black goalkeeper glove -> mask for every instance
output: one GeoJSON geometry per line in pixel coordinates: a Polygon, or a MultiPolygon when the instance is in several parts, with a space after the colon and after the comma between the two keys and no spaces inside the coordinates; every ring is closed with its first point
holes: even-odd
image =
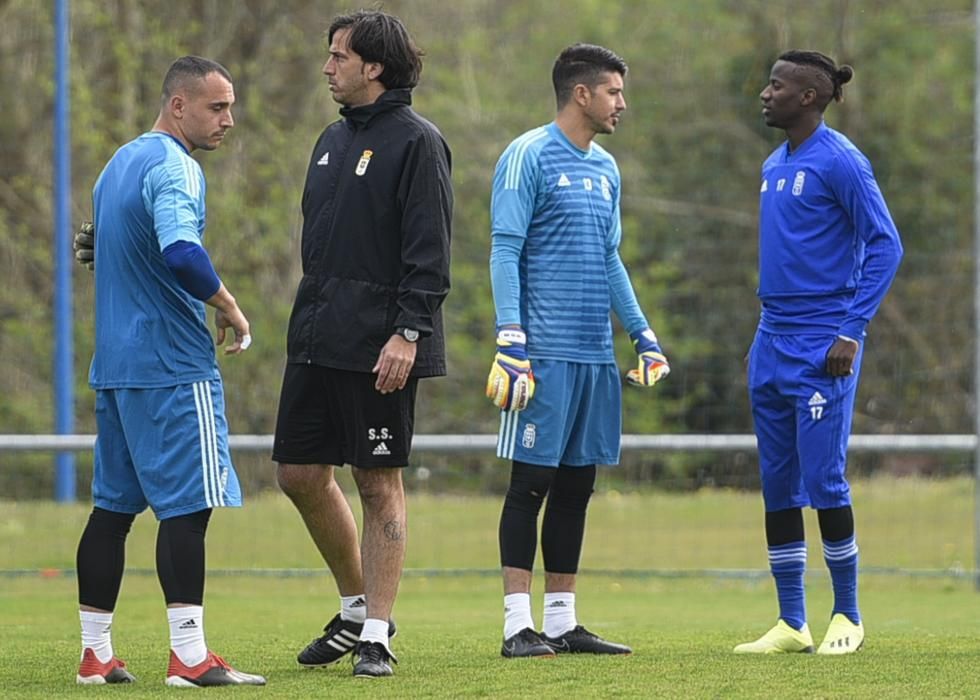
{"type": "Polygon", "coordinates": [[[94,270],[94,244],[95,230],[92,222],[84,221],[80,226],[73,239],[73,247],[76,262],[87,267],[90,270],[94,270]]]}

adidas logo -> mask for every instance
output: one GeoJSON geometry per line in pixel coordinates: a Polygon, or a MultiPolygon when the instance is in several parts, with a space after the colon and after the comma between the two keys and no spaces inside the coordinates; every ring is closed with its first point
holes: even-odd
{"type": "Polygon", "coordinates": [[[808,406],[813,406],[826,405],[827,401],[820,393],[819,391],[815,391],[808,401],[808,406]]]}
{"type": "Polygon", "coordinates": [[[371,454],[375,456],[384,455],[391,455],[390,451],[384,442],[380,442],[374,449],[371,454]]]}
{"type": "Polygon", "coordinates": [[[329,150],[317,161],[317,165],[323,166],[328,165],[329,161],[329,150]]]}
{"type": "Polygon", "coordinates": [[[350,604],[350,608],[354,608],[365,607],[366,605],[365,599],[363,597],[359,597],[358,599],[354,601],[350,604]]]}
{"type": "Polygon", "coordinates": [[[177,628],[182,630],[186,629],[197,629],[197,622],[193,619],[188,619],[180,624],[177,628]]]}
{"type": "Polygon", "coordinates": [[[562,173],[558,181],[558,187],[570,187],[571,183],[568,177],[563,173],[562,173]]]}
{"type": "Polygon", "coordinates": [[[549,609],[554,608],[563,608],[567,607],[565,601],[559,600],[553,602],[547,606],[549,609]]]}
{"type": "Polygon", "coordinates": [[[360,634],[355,634],[345,629],[341,629],[338,633],[331,638],[327,640],[327,643],[341,653],[345,653],[353,648],[360,638],[360,634]]]}

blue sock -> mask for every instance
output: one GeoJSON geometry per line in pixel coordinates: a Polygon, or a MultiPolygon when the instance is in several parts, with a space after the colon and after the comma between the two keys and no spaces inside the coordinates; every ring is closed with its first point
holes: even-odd
{"type": "Polygon", "coordinates": [[[838,541],[823,540],[824,558],[830,572],[834,594],[833,614],[841,613],[845,615],[855,624],[859,624],[861,620],[858,609],[857,592],[858,552],[855,535],[838,541]]]}
{"type": "Polygon", "coordinates": [[[776,586],[781,619],[796,630],[801,630],[806,623],[806,612],[804,582],[807,552],[804,540],[769,547],[768,552],[770,567],[776,586]]]}

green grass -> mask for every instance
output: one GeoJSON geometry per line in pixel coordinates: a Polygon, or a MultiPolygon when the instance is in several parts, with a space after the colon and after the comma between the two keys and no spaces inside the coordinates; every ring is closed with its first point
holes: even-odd
{"type": "MultiPolygon", "coordinates": [[[[625,493],[603,488],[601,480],[590,509],[582,565],[589,569],[689,570],[706,569],[766,569],[761,498],[757,493],[725,490],[704,490],[693,493],[625,493]]],[[[973,487],[970,479],[926,480],[888,477],[853,483],[857,528],[863,566],[941,570],[973,568],[973,487]]],[[[502,499],[482,496],[409,495],[409,543],[406,567],[495,570],[498,563],[496,531],[502,499]]],[[[282,495],[271,493],[249,498],[244,508],[215,512],[209,531],[208,565],[213,569],[270,568],[322,568],[321,563],[295,509],[282,495]]],[[[90,510],[88,504],[66,505],[33,501],[17,503],[0,501],[0,569],[73,568],[77,540],[90,510]]],[[[137,518],[130,540],[128,565],[152,569],[155,522],[149,513],[137,518]]],[[[811,569],[824,568],[814,512],[806,511],[811,569]]],[[[349,486],[347,472],[341,473],[345,486],[349,486]]],[[[358,511],[356,497],[351,504],[358,511]]]]}
{"type": "MultiPolygon", "coordinates": [[[[267,688],[237,691],[270,697],[302,698],[325,694],[359,697],[706,697],[937,697],[976,696],[975,663],[980,637],[980,598],[965,584],[871,579],[863,590],[863,606],[869,634],[866,648],[852,657],[826,658],[812,655],[769,658],[736,657],[729,651],[734,644],[759,635],[772,620],[774,605],[769,583],[619,579],[602,576],[582,576],[579,598],[579,613],[592,627],[614,639],[630,642],[636,652],[629,658],[560,657],[554,661],[504,660],[499,657],[501,606],[498,582],[477,576],[456,579],[411,577],[404,580],[396,610],[400,633],[393,647],[401,659],[394,679],[375,682],[354,680],[348,662],[320,671],[298,669],[293,657],[334,611],[335,601],[327,579],[279,579],[217,578],[210,581],[207,599],[208,643],[242,669],[267,674],[267,688]]],[[[155,580],[141,575],[126,580],[113,631],[116,648],[139,679],[139,686],[102,690],[73,686],[79,648],[73,581],[62,578],[5,581],[0,602],[4,653],[0,659],[0,684],[4,697],[52,697],[113,692],[128,697],[161,697],[169,693],[162,683],[167,660],[167,628],[155,580]]],[[[815,636],[822,634],[829,597],[825,586],[813,586],[810,602],[815,636]]]]}
{"type": "MultiPolygon", "coordinates": [[[[779,658],[735,657],[730,647],[759,635],[774,621],[775,601],[770,578],[736,579],[696,575],[680,578],[632,573],[582,573],[577,607],[581,621],[613,639],[630,643],[636,652],[629,658],[560,657],[552,661],[504,660],[499,657],[502,604],[496,565],[497,498],[411,496],[408,568],[395,610],[400,632],[393,648],[400,659],[395,678],[381,681],[355,681],[346,662],[318,672],[297,668],[294,654],[315,635],[337,608],[336,591],[328,575],[255,576],[227,573],[238,569],[319,569],[319,562],[297,516],[283,497],[272,494],[253,499],[244,510],[216,513],[209,536],[209,577],[206,606],[209,645],[242,669],[267,674],[268,687],[212,692],[269,697],[529,697],[552,698],[607,697],[976,697],[975,660],[980,649],[980,598],[968,580],[957,576],[865,575],[862,580],[862,607],[868,632],[866,648],[851,657],[829,658],[801,655],[779,658]],[[432,570],[470,570],[455,576],[432,574],[432,570]]],[[[0,569],[34,572],[0,577],[0,695],[5,698],[76,696],[172,697],[162,682],[167,660],[167,631],[161,594],[152,571],[154,524],[150,515],[139,518],[129,544],[129,567],[113,628],[114,644],[140,682],[135,687],[79,688],[73,682],[79,651],[74,579],[68,574],[88,507],[32,503],[0,503],[0,569]]],[[[599,492],[591,511],[583,566],[587,571],[741,569],[765,569],[759,495],[708,491],[695,494],[619,494],[599,492]]],[[[968,481],[880,481],[855,484],[863,566],[931,571],[972,567],[972,484],[968,481]]],[[[811,567],[808,604],[815,639],[824,633],[831,600],[813,522],[809,520],[811,567]]],[[[536,581],[534,613],[540,624],[540,581],[536,581]]]]}

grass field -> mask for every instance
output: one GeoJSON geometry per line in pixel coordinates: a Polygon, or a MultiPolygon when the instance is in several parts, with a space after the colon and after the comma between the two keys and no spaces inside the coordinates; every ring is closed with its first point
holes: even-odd
{"type": "MultiPolygon", "coordinates": [[[[319,672],[299,669],[293,657],[337,609],[332,579],[317,572],[318,560],[296,515],[282,497],[273,494],[253,499],[244,510],[216,513],[209,536],[209,578],[206,604],[209,645],[239,667],[267,675],[269,686],[229,691],[266,697],[561,697],[977,697],[976,660],[980,651],[980,596],[958,571],[972,568],[972,484],[969,480],[927,481],[879,480],[855,484],[862,560],[862,608],[868,632],[866,648],[851,657],[744,658],[730,654],[732,645],[759,635],[775,620],[775,599],[765,565],[758,495],[708,491],[688,495],[598,493],[592,506],[578,599],[579,619],[601,633],[634,646],[629,658],[560,657],[549,661],[502,660],[499,656],[502,617],[500,583],[495,575],[498,498],[411,496],[409,557],[395,613],[401,630],[393,648],[400,659],[395,678],[381,681],[354,680],[348,662],[319,672]],[[742,570],[743,577],[725,577],[727,570],[742,570]]],[[[129,544],[129,567],[113,628],[114,644],[140,682],[134,687],[79,688],[73,682],[79,652],[74,580],[71,575],[75,544],[89,507],[0,503],[0,696],[6,698],[115,694],[119,697],[164,697],[174,693],[162,684],[167,658],[167,633],[161,595],[152,572],[154,523],[149,515],[138,519],[129,544]]],[[[815,639],[825,630],[831,597],[811,519],[809,609],[815,639]]],[[[534,613],[540,624],[541,596],[535,595],[534,613]]]]}

